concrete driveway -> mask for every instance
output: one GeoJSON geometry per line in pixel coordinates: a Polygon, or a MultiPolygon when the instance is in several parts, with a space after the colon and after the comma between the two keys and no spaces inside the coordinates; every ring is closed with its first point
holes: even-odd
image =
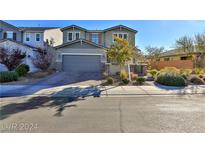
{"type": "Polygon", "coordinates": [[[186,95],[184,96],[150,96],[126,97],[110,97],[96,98],[90,97],[77,100],[71,100],[68,98],[59,97],[31,96],[3,98],[1,99],[0,122],[0,126],[1,132],[77,132],[81,133],[88,132],[105,132],[109,133],[113,132],[117,133],[122,132],[150,133],[173,132],[198,132],[205,133],[205,95],[186,95]]]}
{"type": "Polygon", "coordinates": [[[71,84],[74,85],[98,85],[102,82],[99,80],[87,80],[91,78],[96,79],[100,79],[97,77],[95,78],[95,75],[91,74],[88,73],[88,74],[85,73],[84,75],[80,74],[74,74],[74,72],[71,76],[69,73],[65,72],[58,72],[56,73],[51,75],[47,77],[42,79],[43,80],[38,81],[33,84],[25,85],[1,85],[0,90],[0,96],[3,97],[16,96],[31,95],[43,89],[45,89],[60,86],[71,84]]]}

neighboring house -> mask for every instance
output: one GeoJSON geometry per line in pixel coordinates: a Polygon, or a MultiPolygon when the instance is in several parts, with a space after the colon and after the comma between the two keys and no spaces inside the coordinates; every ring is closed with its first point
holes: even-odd
{"type": "Polygon", "coordinates": [[[205,58],[203,54],[199,52],[194,52],[190,53],[180,52],[176,50],[172,50],[165,52],[161,54],[158,58],[152,61],[150,61],[151,63],[151,68],[154,69],[162,69],[166,67],[175,67],[179,69],[193,69],[195,67],[205,67],[204,60],[205,58]]]}
{"type": "MultiPolygon", "coordinates": [[[[77,72],[81,74],[92,74],[98,78],[105,71],[110,74],[114,74],[119,71],[119,67],[112,63],[108,63],[106,52],[106,49],[110,47],[110,45],[114,43],[114,39],[116,36],[124,39],[128,41],[131,45],[135,46],[135,36],[137,31],[131,28],[121,25],[116,26],[112,27],[102,30],[90,30],[74,25],[68,26],[63,28],[51,27],[16,27],[3,21],[0,21],[0,45],[5,47],[10,46],[15,46],[23,51],[29,50],[27,55],[35,56],[36,48],[47,48],[55,54],[53,65],[57,70],[62,71],[70,72],[71,75],[77,72]]],[[[130,61],[131,71],[136,73],[143,74],[145,73],[145,65],[139,64],[134,58],[130,61]]],[[[30,61],[27,59],[31,56],[28,56],[25,61],[30,61]]],[[[33,68],[32,64],[29,63],[30,67],[33,68]]],[[[124,67],[127,68],[127,66],[124,67]]]]}
{"type": "MultiPolygon", "coordinates": [[[[11,52],[12,52],[13,49],[18,49],[22,51],[20,52],[24,52],[26,55],[26,56],[23,61],[23,63],[29,65],[30,69],[30,72],[34,72],[38,70],[34,65],[33,66],[32,60],[35,56],[35,54],[36,48],[33,47],[25,44],[23,43],[19,43],[19,42],[17,43],[16,41],[5,39],[1,40],[0,41],[0,48],[4,48],[11,52]]],[[[2,71],[4,71],[3,69],[2,71]]]]}
{"type": "Polygon", "coordinates": [[[19,48],[22,52],[26,52],[26,58],[24,59],[24,63],[28,64],[30,67],[30,71],[32,72],[37,70],[34,66],[32,62],[32,58],[34,58],[36,53],[36,48],[45,48],[47,47],[47,43],[44,40],[44,32],[47,30],[52,29],[56,29],[56,27],[17,27],[6,22],[0,20],[0,47],[3,47],[7,49],[19,48]]]}

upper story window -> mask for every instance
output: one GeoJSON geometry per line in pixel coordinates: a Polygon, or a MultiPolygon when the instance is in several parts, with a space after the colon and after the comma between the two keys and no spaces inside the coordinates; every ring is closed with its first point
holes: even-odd
{"type": "Polygon", "coordinates": [[[69,32],[68,35],[68,41],[72,41],[73,39],[73,33],[69,32]]]}
{"type": "Polygon", "coordinates": [[[123,39],[128,40],[128,34],[126,33],[114,33],[113,36],[113,41],[115,41],[115,37],[118,37],[123,39]]]}
{"type": "Polygon", "coordinates": [[[36,33],[36,41],[39,42],[40,40],[40,33],[36,33]]]}
{"type": "Polygon", "coordinates": [[[13,33],[14,32],[10,31],[5,32],[7,33],[7,39],[13,39],[13,33]]]}
{"type": "Polygon", "coordinates": [[[25,39],[28,43],[30,40],[30,33],[25,33],[25,39]]]}
{"type": "Polygon", "coordinates": [[[93,33],[91,39],[92,42],[98,44],[99,44],[99,37],[97,33],[93,33]]]}
{"type": "Polygon", "coordinates": [[[3,38],[6,39],[11,39],[16,41],[16,39],[17,37],[15,32],[11,31],[6,31],[8,32],[4,32],[3,38]]]}
{"type": "Polygon", "coordinates": [[[78,39],[80,39],[80,33],[78,32],[76,34],[75,32],[75,37],[76,41],[78,39]]]}
{"type": "Polygon", "coordinates": [[[67,35],[67,41],[71,41],[75,40],[80,39],[80,32],[68,32],[67,35]]]}

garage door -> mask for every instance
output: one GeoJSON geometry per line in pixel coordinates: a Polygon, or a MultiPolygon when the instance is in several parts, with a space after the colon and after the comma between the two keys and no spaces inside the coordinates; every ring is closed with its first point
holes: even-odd
{"type": "Polygon", "coordinates": [[[95,73],[100,74],[101,70],[100,56],[96,55],[64,55],[63,58],[63,71],[67,72],[78,73],[95,73]]]}

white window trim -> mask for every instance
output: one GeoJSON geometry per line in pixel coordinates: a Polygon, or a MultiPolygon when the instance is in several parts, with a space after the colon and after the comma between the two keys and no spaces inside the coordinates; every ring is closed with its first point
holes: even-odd
{"type": "Polygon", "coordinates": [[[70,42],[76,40],[76,33],[79,33],[79,39],[81,39],[81,33],[78,31],[68,31],[67,34],[67,42],[70,42]],[[72,40],[69,40],[69,33],[72,33],[72,40]]]}
{"type": "Polygon", "coordinates": [[[41,33],[35,33],[35,40],[36,42],[40,42],[41,40],[41,33]],[[37,34],[39,34],[39,41],[37,41],[37,34]]]}
{"type": "Polygon", "coordinates": [[[124,34],[127,34],[127,39],[126,39],[128,42],[128,33],[124,32],[113,32],[112,36],[112,40],[114,43],[114,33],[115,35],[116,33],[118,38],[120,33],[121,34],[123,35],[123,40],[124,38],[124,34]]]}
{"type": "Polygon", "coordinates": [[[30,42],[31,40],[31,34],[27,32],[25,34],[25,42],[30,42]],[[29,38],[29,41],[27,41],[27,34],[29,38]]]}
{"type": "Polygon", "coordinates": [[[8,40],[9,39],[13,39],[13,36],[14,32],[12,31],[6,31],[7,35],[8,40]],[[12,38],[8,38],[8,35],[9,33],[12,34],[12,38]]]}

